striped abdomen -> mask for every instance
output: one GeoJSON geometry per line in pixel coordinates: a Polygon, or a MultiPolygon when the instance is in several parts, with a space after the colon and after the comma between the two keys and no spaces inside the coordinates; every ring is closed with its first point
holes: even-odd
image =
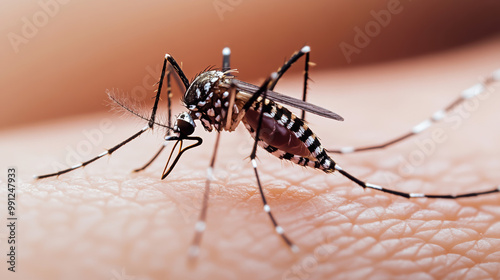
{"type": "MultiPolygon", "coordinates": [[[[276,103],[270,100],[266,99],[263,107],[264,113],[258,144],[270,153],[281,159],[285,159],[293,162],[299,165],[312,167],[320,169],[328,173],[334,171],[335,162],[329,157],[316,136],[304,122],[287,109],[276,103]]],[[[255,137],[260,112],[259,99],[246,113],[242,120],[252,136],[255,137]]]]}

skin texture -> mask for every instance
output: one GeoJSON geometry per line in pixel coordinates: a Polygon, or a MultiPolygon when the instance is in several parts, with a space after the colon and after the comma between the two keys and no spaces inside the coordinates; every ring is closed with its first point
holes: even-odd
{"type": "MultiPolygon", "coordinates": [[[[204,138],[203,146],[188,152],[165,181],[159,179],[166,158],[165,154],[143,173],[129,173],[147,161],[162,143],[162,131],[149,132],[109,157],[72,173],[35,182],[29,176],[55,171],[55,167],[77,164],[68,159],[79,157],[86,159],[121,141],[146,125],[145,121],[107,113],[90,115],[2,132],[0,143],[3,168],[16,165],[19,169],[18,204],[18,272],[13,274],[1,268],[1,279],[289,279],[378,279],[382,278],[405,279],[487,279],[500,277],[500,207],[498,194],[459,200],[406,199],[360,188],[337,173],[329,174],[283,162],[259,150],[259,171],[272,211],[287,234],[302,250],[294,255],[274,231],[262,205],[248,157],[252,141],[243,126],[233,133],[222,134],[209,204],[207,227],[196,266],[187,262],[187,254],[201,203],[205,176],[215,137],[198,127],[195,134],[204,138]]],[[[403,133],[452,101],[460,91],[471,86],[500,66],[499,38],[461,49],[393,63],[342,71],[311,71],[310,101],[330,109],[345,117],[344,122],[326,120],[307,114],[309,125],[327,147],[376,144],[403,133]]],[[[332,155],[343,168],[369,182],[405,191],[435,193],[456,193],[487,189],[500,182],[497,118],[498,83],[488,98],[475,107],[430,129],[418,137],[384,150],[352,155],[332,155]],[[408,165],[412,152],[431,147],[421,162],[408,165]],[[426,145],[436,129],[444,130],[445,140],[426,145]]],[[[280,92],[300,95],[301,76],[285,76],[275,89],[280,92]]],[[[4,198],[6,191],[2,188],[0,192],[4,198]]]]}

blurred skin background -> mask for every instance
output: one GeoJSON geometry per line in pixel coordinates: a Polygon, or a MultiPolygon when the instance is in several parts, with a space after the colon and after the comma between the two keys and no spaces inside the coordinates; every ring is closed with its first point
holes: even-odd
{"type": "MultiPolygon", "coordinates": [[[[210,65],[221,66],[221,48],[228,45],[232,50],[232,67],[239,69],[239,79],[256,83],[265,77],[294,52],[307,43],[312,49],[311,60],[317,64],[312,73],[321,69],[354,67],[403,59],[450,49],[498,34],[500,30],[500,2],[493,0],[476,2],[472,1],[395,1],[254,1],[232,0],[190,1],[153,1],[145,3],[138,1],[67,1],[46,0],[25,2],[4,1],[0,4],[2,13],[1,74],[0,130],[78,114],[107,110],[105,89],[119,88],[140,103],[152,97],[164,54],[168,52],[176,58],[189,78],[210,65]]],[[[303,71],[303,63],[290,71],[297,73],[303,71]]],[[[176,92],[175,102],[181,96],[176,92]]]]}

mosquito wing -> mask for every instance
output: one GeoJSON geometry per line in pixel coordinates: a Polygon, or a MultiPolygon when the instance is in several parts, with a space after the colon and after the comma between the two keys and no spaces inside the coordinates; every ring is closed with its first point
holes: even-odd
{"type": "MultiPolygon", "coordinates": [[[[306,102],[302,100],[285,95],[272,91],[268,90],[266,94],[267,98],[276,102],[291,106],[323,117],[341,121],[345,120],[341,116],[329,110],[310,103],[306,102]]],[[[235,83],[239,90],[252,94],[256,92],[259,88],[258,86],[234,79],[233,82],[235,83]]]]}

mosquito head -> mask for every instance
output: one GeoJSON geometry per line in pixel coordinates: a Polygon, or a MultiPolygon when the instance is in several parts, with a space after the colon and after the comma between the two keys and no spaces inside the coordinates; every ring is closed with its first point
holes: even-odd
{"type": "Polygon", "coordinates": [[[194,131],[196,126],[192,118],[188,112],[183,112],[177,116],[173,128],[175,132],[181,134],[179,135],[186,136],[191,135],[194,131]]]}

